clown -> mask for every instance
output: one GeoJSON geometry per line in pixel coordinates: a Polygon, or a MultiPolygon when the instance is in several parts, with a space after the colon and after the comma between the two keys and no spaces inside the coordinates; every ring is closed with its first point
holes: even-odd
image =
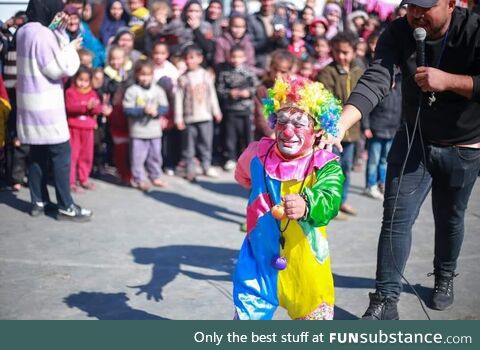
{"type": "Polygon", "coordinates": [[[280,80],[275,83],[264,102],[264,113],[275,132],[276,140],[265,138],[250,144],[240,157],[235,173],[235,179],[243,186],[250,190],[247,212],[247,234],[240,252],[234,276],[234,289],[235,319],[271,319],[278,305],[286,308],[291,319],[333,319],[334,299],[334,289],[325,227],[338,212],[341,200],[344,177],[336,156],[330,152],[316,148],[324,133],[335,135],[337,131],[336,125],[341,109],[338,101],[319,83],[306,80],[280,80]]]}

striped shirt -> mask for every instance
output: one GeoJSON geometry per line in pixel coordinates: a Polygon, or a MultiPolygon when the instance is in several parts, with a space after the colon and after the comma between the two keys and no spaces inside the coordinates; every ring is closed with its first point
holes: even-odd
{"type": "Polygon", "coordinates": [[[69,139],[69,133],[66,116],[63,83],[63,78],[74,75],[80,64],[79,58],[74,46],[68,43],[68,39],[58,32],[54,32],[37,22],[33,22],[25,25],[19,29],[17,36],[17,123],[18,137],[22,143],[35,145],[50,144],[57,144],[65,142],[69,139]]]}

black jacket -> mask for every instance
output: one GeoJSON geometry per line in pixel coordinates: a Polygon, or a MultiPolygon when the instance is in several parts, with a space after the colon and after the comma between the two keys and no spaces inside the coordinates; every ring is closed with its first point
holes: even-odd
{"type": "MultiPolygon", "coordinates": [[[[378,40],[374,62],[367,70],[358,83],[347,103],[353,105],[359,109],[363,116],[369,114],[376,105],[383,99],[390,89],[395,64],[399,66],[403,74],[402,85],[402,116],[409,125],[413,125],[415,120],[419,103],[422,103],[420,118],[423,133],[426,140],[435,143],[460,144],[480,143],[480,17],[468,10],[457,7],[453,13],[444,51],[440,61],[439,69],[453,74],[473,76],[473,97],[469,99],[451,92],[436,93],[436,102],[430,107],[427,103],[428,94],[422,94],[420,89],[414,80],[416,65],[415,41],[412,34],[413,30],[408,24],[406,18],[400,18],[391,23],[378,40]]],[[[440,55],[443,39],[432,42],[426,41],[426,61],[428,66],[435,67],[440,55]]]]}
{"type": "Polygon", "coordinates": [[[362,130],[370,129],[375,137],[385,139],[389,139],[393,138],[397,130],[401,124],[401,109],[400,107],[402,102],[401,83],[401,74],[395,74],[395,85],[387,95],[372,111],[369,115],[364,115],[361,121],[362,130]]]}

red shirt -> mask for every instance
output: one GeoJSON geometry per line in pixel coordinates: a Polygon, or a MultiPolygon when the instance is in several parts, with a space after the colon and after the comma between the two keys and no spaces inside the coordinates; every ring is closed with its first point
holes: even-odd
{"type": "Polygon", "coordinates": [[[65,99],[68,126],[70,127],[82,129],[95,129],[97,125],[95,116],[102,112],[102,104],[97,94],[93,89],[85,93],[78,91],[75,86],[71,86],[66,90],[65,99]],[[96,106],[92,109],[88,109],[88,104],[90,100],[96,100],[97,102],[96,106]]]}

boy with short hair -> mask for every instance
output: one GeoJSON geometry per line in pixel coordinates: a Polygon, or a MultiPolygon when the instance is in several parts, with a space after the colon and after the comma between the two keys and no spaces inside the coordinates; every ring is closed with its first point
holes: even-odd
{"type": "Polygon", "coordinates": [[[191,182],[196,182],[196,176],[194,160],[195,150],[198,149],[202,168],[204,175],[212,177],[218,176],[215,170],[211,168],[213,135],[213,118],[217,123],[221,121],[222,117],[212,76],[201,66],[204,57],[201,48],[194,44],[186,47],[184,51],[184,57],[187,68],[187,71],[179,77],[176,96],[175,97],[175,124],[179,130],[184,130],[182,137],[182,156],[186,164],[186,179],[191,182]]]}
{"type": "MultiPolygon", "coordinates": [[[[317,79],[338,98],[345,104],[352,90],[356,85],[364,70],[355,63],[356,38],[350,33],[339,33],[330,40],[330,44],[333,58],[333,62],[322,70],[317,79]]],[[[342,203],[340,210],[345,214],[352,215],[357,215],[357,210],[347,203],[347,199],[350,181],[350,175],[354,160],[355,148],[355,143],[361,138],[360,125],[360,121],[347,131],[342,143],[343,151],[341,155],[341,164],[346,178],[344,183],[342,203]]],[[[347,219],[347,216],[339,214],[338,219],[347,219]]]]}
{"type": "Polygon", "coordinates": [[[245,49],[239,45],[234,45],[230,50],[228,66],[220,72],[217,81],[217,89],[218,95],[225,117],[225,145],[227,156],[227,160],[224,166],[224,170],[233,170],[235,166],[237,158],[241,151],[246,148],[251,141],[252,137],[251,132],[251,118],[253,111],[253,97],[259,82],[254,72],[246,64],[246,56],[245,49]]]}

